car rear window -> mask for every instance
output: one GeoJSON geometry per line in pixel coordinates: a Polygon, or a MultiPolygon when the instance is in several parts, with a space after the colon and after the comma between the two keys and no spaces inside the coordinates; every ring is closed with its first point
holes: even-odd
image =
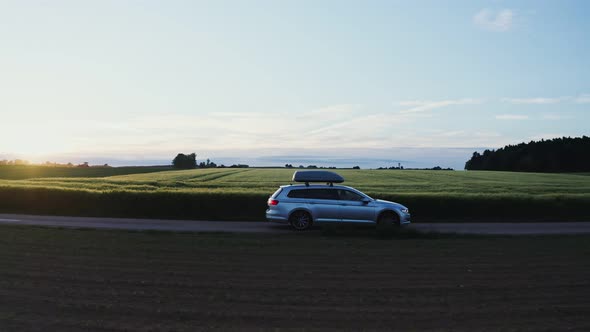
{"type": "Polygon", "coordinates": [[[271,196],[271,198],[275,198],[281,193],[283,189],[281,188],[280,188],[274,192],[271,196]]]}

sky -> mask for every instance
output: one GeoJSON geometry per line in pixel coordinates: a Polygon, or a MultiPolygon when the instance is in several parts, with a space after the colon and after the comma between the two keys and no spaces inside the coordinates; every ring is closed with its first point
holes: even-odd
{"type": "Polygon", "coordinates": [[[462,167],[473,151],[553,137],[589,135],[590,124],[590,1],[302,1],[130,1],[57,1],[0,0],[0,158],[23,158],[35,161],[109,162],[113,164],[167,163],[179,152],[197,152],[197,159],[209,158],[227,163],[248,162],[258,166],[305,162],[325,165],[378,167],[396,165],[462,167]]]}

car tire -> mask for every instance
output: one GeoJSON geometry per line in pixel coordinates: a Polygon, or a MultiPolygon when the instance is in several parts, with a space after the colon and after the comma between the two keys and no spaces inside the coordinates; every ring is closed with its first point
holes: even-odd
{"type": "Polygon", "coordinates": [[[390,211],[386,211],[379,215],[379,217],[377,221],[377,229],[380,231],[391,231],[398,228],[400,225],[400,220],[398,215],[394,212],[390,211]]]}
{"type": "Polygon", "coordinates": [[[293,212],[289,218],[289,222],[290,224],[295,230],[300,231],[308,230],[311,226],[313,222],[311,216],[308,212],[299,210],[301,211],[297,211],[293,212]]]}

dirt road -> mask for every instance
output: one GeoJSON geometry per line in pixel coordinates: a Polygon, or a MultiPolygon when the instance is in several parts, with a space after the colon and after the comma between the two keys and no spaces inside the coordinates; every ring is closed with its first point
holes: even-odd
{"type": "MultiPolygon", "coordinates": [[[[289,227],[285,225],[266,222],[212,221],[178,220],[144,219],[71,217],[0,214],[0,224],[38,225],[43,226],[81,228],[112,229],[139,230],[186,231],[203,232],[261,233],[282,233],[289,232],[289,227]]],[[[421,231],[431,231],[445,233],[478,234],[502,234],[513,235],[536,234],[590,234],[590,222],[572,222],[510,223],[501,222],[497,223],[474,223],[462,222],[460,223],[414,223],[408,227],[421,231]]]]}

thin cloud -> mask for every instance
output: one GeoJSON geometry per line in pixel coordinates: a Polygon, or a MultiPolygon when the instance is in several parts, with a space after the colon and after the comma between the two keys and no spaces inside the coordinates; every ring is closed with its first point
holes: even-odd
{"type": "Polygon", "coordinates": [[[574,102],[579,104],[583,104],[590,103],[590,94],[584,94],[580,95],[574,99],[574,102]]]}
{"type": "Polygon", "coordinates": [[[529,117],[525,115],[511,114],[505,114],[501,115],[497,115],[494,117],[498,120],[527,120],[529,117]]]}
{"type": "Polygon", "coordinates": [[[477,26],[485,30],[501,32],[509,31],[512,27],[515,14],[512,10],[508,9],[504,9],[499,11],[495,11],[488,9],[483,9],[476,13],[473,17],[473,23],[477,26]]]}
{"type": "Polygon", "coordinates": [[[334,105],[331,105],[312,110],[307,113],[314,114],[337,114],[354,112],[360,110],[358,109],[362,109],[363,105],[359,104],[338,104],[334,105]]]}
{"type": "Polygon", "coordinates": [[[479,99],[467,98],[452,100],[430,101],[422,101],[418,100],[402,101],[397,103],[397,105],[402,106],[410,106],[412,107],[407,109],[399,111],[402,113],[414,113],[423,112],[439,108],[455,105],[464,105],[481,104],[483,101],[479,99]]]}
{"type": "Polygon", "coordinates": [[[522,98],[502,98],[501,101],[506,103],[517,104],[533,104],[540,105],[555,104],[563,102],[570,102],[578,104],[585,104],[590,103],[590,94],[581,94],[576,97],[569,96],[553,97],[544,97],[522,98]]]}
{"type": "Polygon", "coordinates": [[[336,105],[331,105],[315,109],[308,111],[301,112],[294,115],[286,115],[286,118],[289,119],[301,121],[308,121],[313,118],[315,122],[328,122],[332,123],[335,119],[344,120],[350,119],[363,110],[364,106],[360,104],[340,104],[336,105]]]}
{"type": "Polygon", "coordinates": [[[569,115],[551,114],[544,114],[542,117],[543,120],[557,120],[570,119],[573,117],[569,115]]]}
{"type": "Polygon", "coordinates": [[[421,147],[442,146],[460,148],[460,147],[473,146],[502,146],[510,143],[509,138],[503,137],[500,133],[492,131],[470,130],[458,130],[454,131],[436,130],[427,130],[414,137],[412,137],[407,141],[403,142],[408,146],[421,147]]]}
{"type": "Polygon", "coordinates": [[[424,105],[430,103],[432,103],[432,101],[426,101],[414,100],[411,100],[407,101],[401,101],[397,103],[397,105],[402,106],[419,106],[424,105]]]}
{"type": "Polygon", "coordinates": [[[555,104],[569,99],[569,97],[548,98],[544,97],[537,97],[535,98],[502,98],[501,101],[504,102],[514,104],[535,104],[540,105],[551,104],[555,104]]]}

